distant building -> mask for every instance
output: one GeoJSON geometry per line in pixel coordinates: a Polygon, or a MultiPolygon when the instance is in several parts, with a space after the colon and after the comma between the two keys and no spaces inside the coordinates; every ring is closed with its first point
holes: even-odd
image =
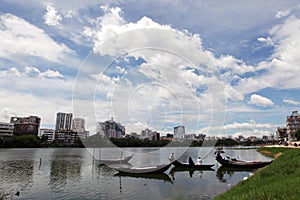
{"type": "Polygon", "coordinates": [[[172,141],[173,139],[173,134],[167,133],[166,136],[162,136],[161,135],[160,140],[165,140],[172,141]]]}
{"type": "Polygon", "coordinates": [[[55,130],[51,129],[40,129],[40,133],[41,137],[45,137],[47,138],[47,142],[51,143],[52,142],[54,141],[55,137],[55,130]]]}
{"type": "Polygon", "coordinates": [[[178,127],[174,127],[174,139],[184,139],[185,137],[185,127],[183,126],[176,126],[178,127]]]}
{"type": "Polygon", "coordinates": [[[98,122],[97,125],[97,131],[96,129],[97,134],[98,134],[103,137],[112,138],[120,138],[124,136],[125,134],[125,127],[123,126],[119,123],[114,121],[112,117],[111,120],[108,120],[104,122],[98,122]]]}
{"type": "Polygon", "coordinates": [[[149,129],[147,128],[141,131],[141,139],[145,139],[148,138],[148,140],[151,136],[152,131],[149,129]]]}
{"type": "Polygon", "coordinates": [[[38,135],[39,131],[40,123],[41,119],[39,117],[35,116],[30,116],[28,117],[11,117],[11,119],[12,120],[9,122],[14,124],[14,135],[18,135],[31,134],[38,135]]]}
{"type": "Polygon", "coordinates": [[[160,133],[151,130],[147,128],[143,130],[142,129],[140,139],[146,139],[150,140],[159,141],[160,139],[160,133]]]}
{"type": "Polygon", "coordinates": [[[197,139],[197,136],[194,134],[190,134],[183,136],[186,138],[184,139],[195,140],[197,139]]]}
{"type": "Polygon", "coordinates": [[[278,140],[283,142],[285,139],[286,138],[288,138],[287,128],[285,127],[282,128],[278,127],[277,130],[277,134],[278,140]]]}
{"type": "Polygon", "coordinates": [[[75,132],[70,130],[71,131],[60,131],[55,133],[55,141],[58,145],[59,144],[66,146],[75,146],[80,143],[80,139],[79,135],[75,132]]]}
{"type": "Polygon", "coordinates": [[[56,126],[55,130],[58,131],[69,131],[71,130],[72,120],[72,115],[73,117],[72,113],[63,113],[59,112],[58,114],[57,112],[56,121],[56,126]]]}
{"type": "Polygon", "coordinates": [[[135,132],[131,132],[131,133],[127,135],[126,134],[127,138],[139,139],[139,135],[135,132]]]}
{"type": "Polygon", "coordinates": [[[257,141],[257,137],[255,136],[251,136],[247,138],[249,141],[253,142],[257,141]]]}
{"type": "Polygon", "coordinates": [[[78,134],[80,138],[87,138],[89,134],[89,132],[85,130],[85,120],[81,118],[74,118],[72,121],[72,131],[77,132],[77,134],[78,134]]]}
{"type": "Polygon", "coordinates": [[[0,137],[3,136],[13,136],[14,130],[14,124],[12,123],[0,122],[0,137]]]}
{"type": "Polygon", "coordinates": [[[159,133],[155,131],[156,132],[152,132],[151,135],[151,140],[155,141],[159,141],[160,139],[160,133],[159,133]]]}
{"type": "Polygon", "coordinates": [[[295,135],[296,131],[300,129],[300,114],[299,116],[298,111],[293,111],[291,115],[286,117],[286,125],[288,137],[291,139],[294,139],[295,137],[295,135]]]}

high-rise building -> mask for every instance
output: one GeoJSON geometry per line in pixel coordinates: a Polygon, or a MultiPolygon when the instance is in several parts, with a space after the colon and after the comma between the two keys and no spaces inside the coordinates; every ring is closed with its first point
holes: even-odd
{"type": "Polygon", "coordinates": [[[59,112],[58,114],[57,112],[56,123],[56,129],[54,130],[59,131],[67,131],[71,130],[72,120],[72,115],[73,117],[72,113],[63,113],[59,112]]]}
{"type": "Polygon", "coordinates": [[[286,117],[286,123],[287,133],[290,139],[291,138],[295,138],[295,135],[296,131],[300,129],[300,114],[299,116],[298,111],[293,111],[291,115],[286,117]]]}
{"type": "Polygon", "coordinates": [[[77,132],[77,134],[78,134],[80,138],[87,138],[89,133],[89,132],[85,130],[85,120],[81,118],[74,118],[72,121],[72,131],[77,132]]]}
{"type": "Polygon", "coordinates": [[[31,116],[27,117],[11,117],[11,119],[10,123],[13,123],[14,125],[14,135],[18,135],[31,134],[38,135],[40,124],[41,119],[39,117],[35,116],[31,116]]]}
{"type": "Polygon", "coordinates": [[[184,139],[185,137],[185,127],[183,126],[176,126],[178,127],[174,127],[174,139],[184,139]]]}

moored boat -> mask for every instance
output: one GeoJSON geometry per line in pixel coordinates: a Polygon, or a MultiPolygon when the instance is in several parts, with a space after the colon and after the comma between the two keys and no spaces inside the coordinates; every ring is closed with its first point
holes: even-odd
{"type": "Polygon", "coordinates": [[[171,163],[167,164],[165,164],[153,166],[147,167],[131,167],[129,168],[125,167],[121,167],[113,168],[116,170],[123,173],[162,173],[169,169],[169,167],[173,164],[171,163]]]}
{"type": "Polygon", "coordinates": [[[224,159],[221,155],[222,152],[216,152],[216,159],[221,165],[225,167],[240,168],[254,169],[263,167],[268,165],[272,163],[272,161],[244,161],[232,158],[224,159]]]}
{"type": "Polygon", "coordinates": [[[173,160],[173,165],[177,168],[195,169],[212,169],[210,168],[214,166],[214,164],[203,164],[199,165],[190,163],[182,163],[177,160],[175,160],[174,162],[173,160]]]}
{"type": "Polygon", "coordinates": [[[120,164],[125,164],[129,162],[129,160],[133,157],[133,153],[132,155],[118,159],[111,159],[103,160],[99,160],[99,164],[100,166],[103,165],[120,164]]]}

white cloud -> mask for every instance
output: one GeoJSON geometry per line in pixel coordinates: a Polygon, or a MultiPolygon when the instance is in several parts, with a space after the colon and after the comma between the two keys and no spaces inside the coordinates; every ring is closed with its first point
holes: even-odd
{"type": "Polygon", "coordinates": [[[228,55],[222,55],[221,57],[213,61],[222,69],[226,69],[230,70],[233,74],[244,74],[248,72],[253,72],[256,70],[253,66],[247,65],[242,61],[237,59],[232,56],[228,55]]]}
{"type": "Polygon", "coordinates": [[[48,70],[39,74],[40,77],[51,78],[63,78],[64,76],[58,71],[53,71],[49,69],[48,70]]]}
{"type": "Polygon", "coordinates": [[[283,102],[288,104],[295,105],[300,105],[300,102],[298,101],[288,99],[284,99],[283,102]]]}
{"type": "Polygon", "coordinates": [[[45,24],[46,24],[50,26],[60,26],[60,22],[62,19],[61,15],[58,13],[54,6],[50,5],[47,5],[46,8],[46,12],[44,16],[45,24]]]}
{"type": "Polygon", "coordinates": [[[15,77],[21,77],[25,78],[26,77],[30,77],[35,78],[33,77],[50,78],[63,78],[64,76],[58,71],[54,71],[50,69],[47,69],[47,71],[41,72],[38,68],[31,66],[26,66],[24,71],[21,71],[16,68],[11,68],[7,70],[4,70],[0,71],[0,77],[14,78],[15,77]]]}
{"type": "Polygon", "coordinates": [[[288,10],[278,11],[276,14],[276,18],[278,19],[288,16],[291,12],[289,8],[288,10]]]}
{"type": "Polygon", "coordinates": [[[248,101],[252,104],[253,104],[261,106],[271,106],[275,104],[269,99],[265,97],[255,94],[253,94],[252,96],[251,94],[250,101],[248,101]]]}
{"type": "Polygon", "coordinates": [[[266,43],[268,45],[274,45],[274,44],[271,38],[269,37],[265,38],[261,37],[256,39],[258,40],[257,41],[264,43],[266,43]]]}
{"type": "Polygon", "coordinates": [[[9,101],[0,98],[0,103],[2,108],[0,111],[0,121],[10,122],[10,117],[15,116],[23,116],[36,115],[41,117],[41,127],[45,127],[46,125],[50,128],[54,128],[55,122],[55,117],[56,113],[60,111],[67,112],[72,112],[72,107],[69,100],[65,100],[57,95],[54,95],[50,97],[36,96],[29,93],[22,93],[11,91],[3,90],[5,96],[9,97],[9,101]]]}
{"type": "Polygon", "coordinates": [[[63,44],[59,44],[46,34],[45,31],[29,23],[23,19],[18,17],[11,14],[2,14],[0,17],[0,35],[1,39],[0,52],[0,57],[8,59],[15,60],[20,55],[29,56],[33,56],[45,59],[50,61],[57,62],[63,62],[67,55],[73,54],[73,51],[63,44]]]}
{"type": "Polygon", "coordinates": [[[7,70],[4,70],[0,71],[0,77],[20,77],[21,75],[20,71],[16,68],[14,67],[11,68],[7,70]]]}

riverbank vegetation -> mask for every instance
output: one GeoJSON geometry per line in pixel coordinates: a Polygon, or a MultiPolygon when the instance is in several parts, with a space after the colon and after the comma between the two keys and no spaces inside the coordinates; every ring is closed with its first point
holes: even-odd
{"type": "Polygon", "coordinates": [[[217,200],[243,200],[241,199],[250,200],[248,199],[266,200],[270,199],[274,200],[278,199],[283,200],[294,200],[299,199],[300,195],[299,185],[300,169],[300,149],[286,148],[268,148],[264,147],[257,150],[260,152],[275,159],[272,164],[264,168],[257,171],[254,176],[250,177],[249,179],[239,183],[238,185],[232,188],[223,194],[215,198],[217,200]]]}
{"type": "MultiPolygon", "coordinates": [[[[115,145],[119,147],[161,147],[168,146],[196,147],[213,146],[231,146],[229,147],[238,146],[253,146],[266,144],[266,142],[261,140],[256,141],[252,141],[248,140],[242,142],[234,140],[230,138],[215,140],[217,139],[205,140],[206,141],[198,140],[191,141],[193,140],[188,139],[180,141],[174,141],[164,140],[152,140],[148,139],[126,138],[110,138],[110,141],[115,145]]],[[[47,138],[44,137],[40,138],[32,134],[27,135],[19,136],[0,137],[0,148],[20,148],[57,147],[100,147],[111,146],[111,142],[109,145],[107,142],[109,140],[101,138],[97,135],[93,135],[83,140],[78,139],[73,143],[65,143],[53,141],[54,142],[47,142],[47,138]]]]}

